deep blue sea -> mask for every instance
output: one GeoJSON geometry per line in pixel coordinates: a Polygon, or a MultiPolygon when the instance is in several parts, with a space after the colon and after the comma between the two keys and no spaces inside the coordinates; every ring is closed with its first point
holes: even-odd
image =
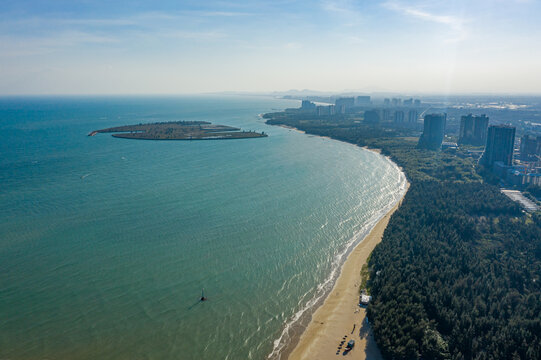
{"type": "Polygon", "coordinates": [[[313,305],[330,289],[347,252],[398,199],[404,191],[405,177],[391,161],[377,154],[349,144],[264,124],[258,114],[300,105],[296,101],[259,97],[219,96],[188,96],[178,97],[28,97],[0,98],[0,359],[235,359],[261,359],[278,355],[297,319],[313,310],[313,305]],[[148,141],[120,139],[104,134],[88,137],[89,131],[119,125],[178,120],[201,120],[269,133],[267,138],[219,141],[148,141]],[[210,301],[198,303],[202,287],[210,301]]]}

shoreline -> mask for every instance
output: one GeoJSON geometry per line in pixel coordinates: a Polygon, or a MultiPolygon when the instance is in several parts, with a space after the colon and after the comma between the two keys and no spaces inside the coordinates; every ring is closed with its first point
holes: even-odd
{"type": "MultiPolygon", "coordinates": [[[[300,130],[294,127],[282,124],[277,126],[290,130],[291,130],[304,134],[306,134],[306,132],[302,130],[300,130]]],[[[269,125],[272,126],[274,125],[269,125]]]]}
{"type": "MultiPolygon", "coordinates": [[[[360,271],[377,244],[382,240],[383,234],[390,218],[401,204],[408,190],[410,185],[401,167],[394,163],[388,156],[384,156],[401,172],[405,180],[405,188],[400,197],[388,211],[381,215],[369,232],[351,249],[346,252],[346,259],[338,268],[339,273],[330,291],[320,300],[315,303],[306,315],[308,318],[296,325],[289,337],[289,341],[276,353],[271,353],[268,358],[287,359],[328,359],[334,356],[342,355],[345,348],[345,343],[338,354],[337,351],[341,341],[347,336],[346,341],[355,339],[355,348],[348,353],[356,359],[383,359],[373,337],[370,326],[365,322],[366,316],[366,309],[359,306],[359,288],[361,280],[360,271]]],[[[380,149],[374,149],[364,146],[360,148],[382,155],[380,149]]],[[[287,125],[278,126],[306,134],[306,132],[287,125]]]]}
{"type": "MultiPolygon", "coordinates": [[[[366,322],[366,309],[359,306],[360,285],[361,281],[360,271],[377,244],[382,240],[383,234],[391,216],[401,204],[409,186],[409,181],[406,185],[406,190],[399,201],[380,219],[365,238],[351,251],[343,265],[333,288],[324,301],[313,313],[311,320],[298,339],[292,350],[284,352],[283,357],[290,360],[305,359],[327,359],[337,356],[337,349],[344,337],[347,336],[346,341],[355,340],[355,348],[348,354],[356,359],[383,359],[375,341],[370,326],[366,322]]],[[[342,355],[345,345],[344,345],[338,355],[342,355]]]]}

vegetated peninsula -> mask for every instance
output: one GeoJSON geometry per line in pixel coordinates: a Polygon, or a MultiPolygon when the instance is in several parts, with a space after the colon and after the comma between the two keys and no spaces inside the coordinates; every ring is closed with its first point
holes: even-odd
{"type": "Polygon", "coordinates": [[[129,125],[109,128],[93,131],[87,135],[93,136],[99,133],[112,133],[113,137],[132,139],[151,140],[209,140],[238,139],[267,137],[268,135],[263,132],[260,133],[252,131],[242,131],[238,128],[222,125],[216,125],[209,122],[201,121],[178,121],[174,122],[161,122],[145,124],[129,125]]]}

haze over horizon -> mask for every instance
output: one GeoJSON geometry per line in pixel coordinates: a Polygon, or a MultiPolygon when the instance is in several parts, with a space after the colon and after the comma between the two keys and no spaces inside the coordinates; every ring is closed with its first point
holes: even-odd
{"type": "Polygon", "coordinates": [[[34,0],[3,1],[0,28],[0,94],[171,94],[234,91],[260,92],[293,89],[336,91],[351,89],[394,92],[457,93],[541,93],[541,30],[537,23],[541,10],[541,3],[535,0],[421,1],[271,1],[180,1],[166,1],[156,4],[150,1],[57,1],[47,4],[34,0]]]}

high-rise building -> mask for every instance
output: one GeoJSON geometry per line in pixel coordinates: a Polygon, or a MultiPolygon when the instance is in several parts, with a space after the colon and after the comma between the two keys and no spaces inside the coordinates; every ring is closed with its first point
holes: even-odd
{"type": "Polygon", "coordinates": [[[333,105],[329,105],[327,106],[317,106],[316,108],[316,112],[318,116],[333,115],[335,114],[335,106],[333,105]]]}
{"type": "Polygon", "coordinates": [[[411,97],[410,99],[406,99],[403,101],[403,105],[407,107],[409,107],[413,105],[413,100],[411,97]]]}
{"type": "Polygon", "coordinates": [[[371,100],[370,96],[357,96],[356,99],[356,106],[364,106],[369,105],[371,104],[371,100]]]}
{"type": "Polygon", "coordinates": [[[413,109],[408,111],[408,123],[416,123],[418,119],[418,114],[417,110],[413,110],[413,109]]]}
{"type": "Polygon", "coordinates": [[[415,100],[414,101],[414,106],[419,107],[421,106],[421,100],[417,99],[415,100]]]}
{"type": "Polygon", "coordinates": [[[459,134],[459,143],[469,143],[473,137],[474,119],[474,118],[471,113],[469,115],[461,117],[460,127],[459,134]]]}
{"type": "Polygon", "coordinates": [[[355,106],[355,99],[352,97],[344,97],[340,98],[337,98],[335,101],[335,105],[337,109],[339,109],[343,106],[345,110],[346,110],[355,106]]]}
{"type": "Polygon", "coordinates": [[[380,119],[380,116],[378,111],[376,110],[368,110],[364,112],[364,122],[367,123],[379,123],[380,119]]]}
{"type": "Polygon", "coordinates": [[[480,115],[482,116],[478,116],[475,118],[474,125],[474,132],[473,130],[474,143],[482,145],[486,143],[487,133],[489,121],[489,118],[484,114],[480,115]]]}
{"type": "Polygon", "coordinates": [[[495,162],[500,161],[507,166],[511,166],[513,158],[513,151],[515,136],[515,127],[500,125],[490,125],[488,129],[487,139],[485,149],[480,161],[482,163],[491,168],[495,162]]]}
{"type": "Polygon", "coordinates": [[[470,114],[469,115],[461,117],[459,137],[459,143],[465,144],[480,145],[486,144],[486,140],[489,118],[484,114],[477,116],[470,114]]]}
{"type": "Polygon", "coordinates": [[[391,100],[392,106],[397,107],[397,106],[401,106],[402,102],[403,101],[399,98],[394,98],[391,100]]]}
{"type": "Polygon", "coordinates": [[[390,106],[391,102],[389,98],[385,98],[383,104],[385,106],[390,106]]]}
{"type": "Polygon", "coordinates": [[[424,120],[424,130],[422,135],[419,141],[419,147],[433,149],[440,149],[444,136],[446,124],[446,113],[440,114],[429,114],[425,115],[424,120]]]}
{"type": "Polygon", "coordinates": [[[391,116],[391,110],[389,109],[383,109],[382,112],[382,117],[383,121],[390,121],[392,119],[391,116]]]}
{"type": "Polygon", "coordinates": [[[336,109],[335,105],[328,105],[327,107],[329,110],[329,115],[335,115],[336,111],[336,109]]]}
{"type": "Polygon", "coordinates": [[[405,116],[404,115],[404,111],[400,110],[396,110],[394,114],[394,122],[397,123],[403,123],[404,121],[405,116]]]}
{"type": "Polygon", "coordinates": [[[520,159],[526,161],[538,161],[541,154],[541,136],[535,137],[531,135],[524,135],[521,137],[520,150],[520,159]]]}
{"type": "Polygon", "coordinates": [[[312,102],[309,100],[302,100],[301,105],[301,109],[304,110],[314,110],[316,109],[316,105],[312,102]]]}

